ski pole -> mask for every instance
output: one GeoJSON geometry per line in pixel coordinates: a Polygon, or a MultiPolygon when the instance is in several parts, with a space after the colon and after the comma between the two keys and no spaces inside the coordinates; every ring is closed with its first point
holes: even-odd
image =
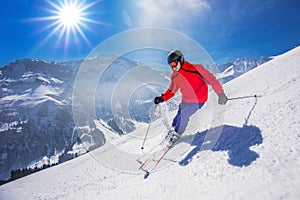
{"type": "Polygon", "coordinates": [[[248,98],[254,98],[252,97],[256,98],[260,96],[254,95],[250,95],[248,96],[243,96],[231,98],[226,99],[229,100],[234,100],[248,98]]]}
{"type": "MultiPolygon", "coordinates": [[[[152,125],[152,121],[151,118],[148,126],[147,129],[143,142],[141,149],[144,149],[144,145],[148,134],[150,129],[151,123],[152,125]]],[[[156,104],[154,109],[153,113],[155,113],[156,109],[158,105],[159,104],[156,104]]]]}

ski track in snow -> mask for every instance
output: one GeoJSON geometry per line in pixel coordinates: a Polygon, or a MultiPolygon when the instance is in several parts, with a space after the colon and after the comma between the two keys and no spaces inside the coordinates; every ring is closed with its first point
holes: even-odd
{"type": "MultiPolygon", "coordinates": [[[[0,186],[0,200],[76,199],[80,200],[99,199],[220,199],[300,199],[300,159],[299,152],[300,132],[299,108],[300,104],[300,46],[256,68],[224,85],[225,91],[229,97],[234,97],[246,95],[261,95],[261,97],[229,101],[224,107],[216,105],[216,95],[211,94],[209,101],[196,115],[191,118],[188,131],[196,136],[191,144],[183,141],[181,145],[189,146],[186,153],[179,158],[174,157],[178,162],[171,162],[152,174],[146,180],[138,170],[129,172],[123,170],[110,168],[108,163],[101,162],[101,157],[105,154],[115,156],[109,148],[102,147],[75,159],[0,186]],[[205,148],[206,143],[200,144],[196,142],[208,139],[201,136],[207,129],[212,130],[221,125],[225,125],[214,148],[205,148]],[[218,109],[217,118],[212,118],[214,108],[218,109]],[[234,163],[234,158],[239,160],[234,163]],[[244,148],[248,151],[240,150],[244,148]]],[[[141,140],[135,141],[134,137],[126,137],[122,148],[136,153],[139,157],[141,140]]],[[[145,129],[135,132],[143,137],[145,129]]],[[[159,123],[164,124],[158,121],[155,127],[159,127],[159,123]]],[[[126,162],[127,157],[119,161],[126,162]]],[[[170,120],[174,114],[170,113],[170,120]]],[[[186,134],[186,138],[192,137],[186,134]]]]}

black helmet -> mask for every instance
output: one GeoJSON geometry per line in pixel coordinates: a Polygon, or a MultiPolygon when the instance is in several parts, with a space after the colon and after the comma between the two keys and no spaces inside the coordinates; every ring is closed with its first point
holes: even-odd
{"type": "Polygon", "coordinates": [[[181,64],[182,66],[184,62],[184,57],[181,51],[179,50],[174,50],[170,52],[167,58],[168,64],[172,63],[170,62],[179,61],[181,64]]]}

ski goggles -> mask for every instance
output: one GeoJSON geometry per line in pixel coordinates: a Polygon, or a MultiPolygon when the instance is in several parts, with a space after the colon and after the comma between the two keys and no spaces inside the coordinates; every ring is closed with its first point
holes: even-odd
{"type": "Polygon", "coordinates": [[[169,64],[171,68],[176,68],[176,67],[178,63],[178,61],[174,61],[170,63],[169,64]]]}

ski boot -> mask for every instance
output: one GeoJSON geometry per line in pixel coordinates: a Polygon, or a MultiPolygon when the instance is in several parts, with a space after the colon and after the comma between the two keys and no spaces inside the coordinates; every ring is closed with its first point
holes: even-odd
{"type": "Polygon", "coordinates": [[[172,130],[168,132],[167,137],[166,135],[164,142],[165,140],[165,143],[168,148],[172,147],[179,139],[181,136],[181,135],[177,133],[173,130],[172,130]]]}

